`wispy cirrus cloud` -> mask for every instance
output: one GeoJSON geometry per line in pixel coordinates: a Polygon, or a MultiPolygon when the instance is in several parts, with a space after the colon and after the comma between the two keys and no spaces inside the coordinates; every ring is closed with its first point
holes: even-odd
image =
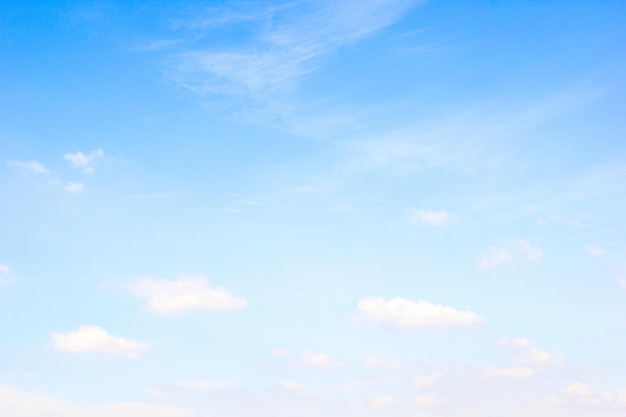
{"type": "Polygon", "coordinates": [[[399,297],[387,300],[381,297],[364,298],[358,302],[358,307],[363,317],[377,324],[394,326],[404,328],[439,327],[447,328],[469,326],[481,323],[485,319],[472,311],[463,311],[450,307],[435,304],[422,300],[415,302],[399,297]]]}
{"type": "Polygon", "coordinates": [[[579,382],[575,382],[568,385],[561,390],[562,398],[567,402],[577,406],[583,405],[593,407],[608,407],[615,408],[619,410],[626,410],[626,389],[600,390],[594,389],[586,384],[579,382]]]}
{"type": "Polygon", "coordinates": [[[443,226],[447,224],[450,220],[450,214],[446,211],[439,211],[410,208],[409,210],[409,222],[413,224],[418,222],[432,226],[443,226]]]}
{"type": "Polygon", "coordinates": [[[390,395],[376,395],[371,397],[368,403],[369,407],[374,408],[383,408],[392,406],[396,404],[397,402],[396,398],[390,395]]]}
{"type": "Polygon", "coordinates": [[[344,364],[338,361],[333,359],[329,356],[325,354],[311,351],[312,350],[306,350],[302,352],[298,365],[305,367],[315,368],[320,369],[329,369],[340,368],[345,366],[344,364]]]}
{"type": "Polygon", "coordinates": [[[543,251],[534,245],[525,240],[514,240],[516,241],[511,241],[502,246],[498,246],[488,249],[480,261],[479,268],[482,270],[490,269],[500,265],[513,262],[522,259],[533,261],[540,261],[543,257],[543,251]]]}
{"type": "Polygon", "coordinates": [[[91,173],[95,170],[93,166],[96,161],[104,157],[104,151],[100,148],[99,148],[87,154],[85,154],[79,150],[75,153],[68,153],[63,156],[70,164],[86,173],[91,173]]]}
{"type": "Polygon", "coordinates": [[[91,325],[80,326],[76,331],[64,333],[52,333],[52,344],[55,349],[66,352],[73,353],[93,352],[116,356],[119,355],[135,358],[151,349],[152,345],[148,343],[143,343],[112,335],[100,327],[91,325]]]}
{"type": "Polygon", "coordinates": [[[248,305],[245,299],[234,295],[225,289],[217,287],[210,287],[207,279],[203,276],[181,276],[175,280],[167,280],[147,278],[141,278],[132,283],[122,286],[123,289],[136,296],[147,300],[147,309],[155,313],[165,315],[178,315],[190,311],[197,310],[226,311],[244,308],[248,305]]]}
{"type": "Polygon", "coordinates": [[[373,355],[367,355],[364,361],[364,366],[367,368],[384,368],[397,369],[402,367],[402,363],[394,359],[385,358],[377,357],[373,355]]]}
{"type": "Polygon", "coordinates": [[[299,383],[295,381],[291,380],[285,380],[280,382],[280,386],[286,391],[297,396],[302,397],[315,397],[319,395],[316,392],[305,388],[299,383]]]}

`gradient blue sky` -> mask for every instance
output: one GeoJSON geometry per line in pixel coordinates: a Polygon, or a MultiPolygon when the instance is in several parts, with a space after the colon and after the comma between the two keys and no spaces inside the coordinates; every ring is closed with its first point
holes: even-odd
{"type": "Polygon", "coordinates": [[[133,417],[500,417],[619,417],[626,410],[626,1],[411,1],[407,0],[283,1],[1,1],[0,12],[0,416],[133,417]]]}

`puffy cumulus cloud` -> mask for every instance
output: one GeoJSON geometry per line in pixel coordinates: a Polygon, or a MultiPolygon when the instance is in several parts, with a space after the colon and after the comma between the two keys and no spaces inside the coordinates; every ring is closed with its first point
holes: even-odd
{"type": "Polygon", "coordinates": [[[450,216],[448,212],[444,211],[422,210],[413,208],[409,208],[409,222],[413,224],[418,222],[432,226],[442,226],[446,224],[450,221],[450,216]]]}
{"type": "Polygon", "coordinates": [[[402,298],[398,297],[389,300],[379,297],[364,298],[358,302],[358,307],[362,315],[373,322],[384,325],[391,325],[403,328],[434,327],[441,327],[445,328],[467,326],[475,325],[481,323],[484,319],[479,315],[470,311],[461,311],[454,308],[435,304],[422,300],[415,302],[402,298]]]}
{"type": "Polygon", "coordinates": [[[393,359],[381,358],[377,357],[373,355],[368,355],[364,361],[364,366],[367,368],[401,368],[402,364],[398,361],[393,359]]]}
{"type": "Polygon", "coordinates": [[[440,373],[431,373],[433,374],[423,375],[424,374],[417,375],[413,378],[415,389],[422,389],[428,387],[432,385],[437,381],[443,377],[440,373]]]}
{"type": "Polygon", "coordinates": [[[104,151],[100,148],[86,154],[79,151],[75,153],[68,153],[63,156],[69,162],[75,167],[80,169],[84,172],[89,173],[93,172],[93,166],[94,162],[104,157],[104,151]]]}
{"type": "Polygon", "coordinates": [[[596,390],[581,382],[575,382],[563,388],[561,392],[564,398],[575,405],[585,405],[595,407],[609,407],[626,410],[626,389],[600,390],[596,390]]]}
{"type": "Polygon", "coordinates": [[[77,193],[82,191],[85,189],[84,188],[83,184],[80,183],[68,182],[65,187],[65,190],[69,192],[77,193]]]}
{"type": "Polygon", "coordinates": [[[480,270],[485,270],[521,259],[532,261],[540,261],[543,257],[543,252],[537,247],[524,240],[509,241],[505,246],[493,247],[487,250],[481,259],[479,266],[480,270]]]}
{"type": "Polygon", "coordinates": [[[389,407],[395,405],[397,401],[393,396],[387,395],[376,395],[371,397],[368,403],[369,407],[374,408],[382,408],[389,407]]]}
{"type": "Polygon", "coordinates": [[[305,389],[302,385],[297,382],[290,380],[286,380],[281,382],[280,381],[280,386],[286,391],[295,395],[302,397],[314,397],[318,395],[316,392],[305,389]]]}
{"type": "Polygon", "coordinates": [[[92,325],[80,326],[77,331],[65,333],[52,333],[53,347],[58,350],[72,353],[91,352],[95,352],[110,355],[119,355],[133,358],[137,357],[151,349],[152,345],[147,343],[142,343],[134,341],[121,337],[111,335],[103,329],[92,325]]]}
{"type": "Polygon", "coordinates": [[[594,245],[587,245],[584,249],[586,253],[587,253],[593,256],[601,256],[605,254],[605,250],[602,248],[598,246],[594,245]]]}
{"type": "Polygon", "coordinates": [[[500,368],[492,367],[488,367],[485,372],[485,376],[489,378],[519,379],[525,379],[534,377],[536,373],[533,369],[522,367],[504,367],[500,368]]]}
{"type": "Polygon", "coordinates": [[[112,416],[121,417],[187,417],[192,414],[184,408],[150,404],[142,402],[121,402],[92,406],[76,405],[64,400],[29,391],[10,385],[0,384],[0,415],[8,417],[31,417],[52,416],[75,417],[108,417],[112,416]]]}
{"type": "Polygon", "coordinates": [[[136,296],[148,300],[147,309],[155,313],[165,315],[176,315],[192,310],[203,310],[222,311],[239,309],[247,306],[246,299],[235,296],[225,289],[210,287],[206,278],[202,276],[194,276],[190,277],[182,276],[175,280],[162,280],[147,278],[143,278],[123,287],[127,291],[136,296]]]}
{"type": "Polygon", "coordinates": [[[306,367],[321,369],[327,369],[340,368],[344,366],[344,364],[331,358],[327,355],[321,353],[317,353],[309,350],[306,350],[302,352],[298,365],[306,367]]]}
{"type": "Polygon", "coordinates": [[[427,394],[423,394],[416,396],[415,400],[415,404],[421,407],[425,407],[439,405],[444,403],[447,401],[442,397],[433,393],[429,393],[427,394]]]}
{"type": "Polygon", "coordinates": [[[28,161],[24,162],[20,161],[9,161],[7,165],[10,167],[20,168],[31,172],[35,174],[48,174],[48,169],[42,164],[36,161],[28,161]]]}

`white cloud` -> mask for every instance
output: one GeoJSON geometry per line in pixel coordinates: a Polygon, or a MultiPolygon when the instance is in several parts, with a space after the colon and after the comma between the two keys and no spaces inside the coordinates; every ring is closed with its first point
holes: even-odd
{"type": "Polygon", "coordinates": [[[414,302],[398,297],[388,300],[379,297],[364,298],[358,302],[358,308],[364,316],[376,323],[387,325],[392,325],[404,328],[429,327],[454,327],[475,325],[482,322],[483,318],[477,314],[470,311],[460,311],[453,308],[430,303],[422,300],[414,302]]]}
{"type": "Polygon", "coordinates": [[[448,223],[450,219],[449,212],[444,211],[420,210],[413,208],[409,208],[409,223],[415,223],[420,222],[428,225],[435,226],[442,226],[448,223]]]}
{"type": "Polygon", "coordinates": [[[375,395],[370,398],[369,403],[368,403],[370,407],[375,408],[381,408],[388,407],[392,406],[396,404],[396,400],[393,396],[387,395],[375,395]]]}
{"type": "Polygon", "coordinates": [[[223,311],[243,308],[247,306],[246,299],[235,296],[225,289],[209,287],[207,279],[202,276],[194,276],[188,277],[182,276],[175,280],[160,280],[148,278],[142,278],[131,284],[123,287],[134,295],[148,300],[147,310],[163,315],[174,314],[180,314],[192,310],[204,310],[223,311]]]}
{"type": "Polygon", "coordinates": [[[75,167],[81,169],[84,173],[89,173],[93,172],[93,163],[104,156],[104,151],[100,148],[93,151],[88,154],[85,154],[79,151],[75,153],[68,153],[63,156],[68,161],[75,167]]]}
{"type": "Polygon", "coordinates": [[[89,352],[96,352],[111,355],[120,355],[132,358],[137,357],[151,349],[151,344],[137,342],[121,337],[111,335],[101,328],[96,326],[88,325],[80,327],[77,331],[65,333],[52,333],[53,347],[58,350],[72,353],[89,352]]]}
{"type": "Polygon", "coordinates": [[[508,251],[503,248],[497,247],[490,249],[483,257],[480,263],[480,269],[485,270],[496,266],[504,263],[508,263],[514,261],[515,259],[508,251]]]}
{"type": "Polygon", "coordinates": [[[80,183],[68,182],[65,187],[66,190],[70,192],[80,192],[84,190],[84,188],[83,184],[80,183]]]}
{"type": "Polygon", "coordinates": [[[368,355],[363,363],[366,368],[401,368],[402,364],[398,361],[393,359],[380,358],[373,355],[368,355]]]}
{"type": "Polygon", "coordinates": [[[484,375],[489,378],[521,379],[525,379],[534,377],[536,373],[533,369],[522,367],[506,367],[500,368],[492,367],[488,367],[484,375]]]}
{"type": "Polygon", "coordinates": [[[583,404],[588,406],[605,407],[612,407],[620,409],[626,409],[626,389],[617,389],[600,391],[592,389],[587,385],[580,382],[575,382],[563,388],[561,392],[565,395],[565,397],[576,404],[583,404]]]}
{"type": "Polygon", "coordinates": [[[626,279],[622,278],[621,277],[618,281],[618,283],[622,288],[626,289],[626,279]]]}
{"type": "Polygon", "coordinates": [[[525,338],[503,338],[498,341],[499,346],[510,347],[527,347],[531,345],[529,339],[525,338]]]}
{"type": "Polygon", "coordinates": [[[0,264],[0,274],[6,274],[10,272],[10,267],[8,265],[0,264]]]}
{"type": "Polygon", "coordinates": [[[593,245],[589,245],[585,247],[585,252],[593,256],[602,256],[604,253],[605,255],[605,250],[603,248],[593,245]]]}
{"type": "Polygon", "coordinates": [[[301,397],[313,397],[318,396],[316,392],[305,389],[303,386],[296,382],[291,380],[286,380],[281,382],[280,381],[280,386],[285,390],[291,393],[301,397]]]}
{"type": "Polygon", "coordinates": [[[529,260],[537,261],[542,259],[543,255],[542,251],[538,248],[532,245],[528,242],[524,240],[519,240],[514,242],[514,246],[518,249],[518,251],[522,253],[520,254],[529,260]]]}
{"type": "Polygon", "coordinates": [[[29,161],[25,162],[17,161],[9,161],[8,164],[9,167],[15,167],[27,170],[33,173],[38,174],[48,174],[48,169],[44,165],[36,161],[29,161]]]}
{"type": "Polygon", "coordinates": [[[0,384],[0,415],[8,417],[33,417],[52,416],[75,417],[109,417],[113,416],[118,417],[186,417],[191,415],[188,410],[178,407],[150,404],[142,402],[120,402],[94,406],[76,405],[64,400],[32,392],[10,385],[0,384]]]}
{"type": "Polygon", "coordinates": [[[175,383],[174,387],[192,391],[208,392],[220,390],[231,389],[237,387],[237,384],[228,381],[216,380],[189,380],[185,381],[180,381],[175,383]]]}
{"type": "Polygon", "coordinates": [[[427,375],[416,375],[413,380],[414,381],[414,385],[416,389],[421,389],[433,385],[437,381],[442,378],[442,375],[438,373],[427,375]]]}
{"type": "Polygon", "coordinates": [[[309,350],[302,352],[301,359],[298,363],[301,366],[303,366],[321,369],[326,369],[339,368],[344,366],[341,362],[334,360],[327,355],[320,353],[313,352],[309,350]]]}
{"type": "Polygon", "coordinates": [[[446,400],[437,394],[430,393],[426,394],[418,395],[415,399],[415,404],[422,407],[432,406],[442,404],[446,402],[446,400]]]}

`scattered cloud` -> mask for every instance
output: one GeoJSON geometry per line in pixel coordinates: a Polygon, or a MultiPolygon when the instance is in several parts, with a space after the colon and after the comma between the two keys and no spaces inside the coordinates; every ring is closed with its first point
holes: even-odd
{"type": "Polygon", "coordinates": [[[415,399],[415,404],[421,407],[425,407],[439,405],[444,403],[447,401],[439,395],[432,393],[428,393],[430,394],[426,394],[418,395],[415,399]]]}
{"type": "Polygon", "coordinates": [[[26,170],[31,172],[35,174],[48,174],[48,169],[42,164],[36,161],[29,161],[25,162],[17,161],[9,161],[7,165],[10,167],[14,167],[26,170]]]}
{"type": "Polygon", "coordinates": [[[68,182],[65,187],[66,190],[70,192],[76,193],[80,192],[84,190],[84,188],[83,184],[80,183],[68,182]]]}
{"type": "Polygon", "coordinates": [[[605,250],[603,248],[593,245],[589,245],[585,247],[585,252],[593,256],[601,256],[605,254],[605,250]]]}
{"type": "Polygon", "coordinates": [[[418,222],[426,224],[432,226],[442,226],[446,224],[450,221],[450,216],[448,212],[444,211],[421,210],[413,208],[409,208],[409,222],[413,224],[418,222]]]}
{"type": "Polygon", "coordinates": [[[527,347],[531,346],[529,339],[525,338],[503,338],[498,341],[498,345],[505,347],[527,347]]]}
{"type": "Polygon", "coordinates": [[[614,407],[620,409],[626,409],[626,389],[618,389],[599,391],[601,390],[595,390],[583,383],[579,382],[575,382],[563,388],[561,392],[567,400],[571,401],[576,405],[584,405],[596,407],[614,407]]]}
{"type": "Polygon", "coordinates": [[[532,261],[540,261],[543,257],[543,252],[538,248],[525,240],[517,240],[508,243],[505,247],[502,246],[490,248],[483,256],[479,264],[479,268],[482,270],[490,269],[500,265],[513,262],[519,259],[524,259],[532,261]]]}
{"type": "Polygon", "coordinates": [[[290,352],[285,349],[280,348],[276,348],[272,351],[274,355],[274,356],[283,357],[290,357],[292,356],[290,352]]]}
{"type": "Polygon", "coordinates": [[[393,396],[389,395],[376,395],[371,397],[368,404],[372,408],[383,408],[392,406],[396,404],[396,400],[393,396]]]}
{"type": "Polygon", "coordinates": [[[8,274],[9,273],[11,269],[8,265],[2,264],[0,264],[0,275],[4,274],[8,274]]]}
{"type": "Polygon", "coordinates": [[[413,378],[415,389],[422,389],[429,386],[433,385],[437,381],[443,377],[440,373],[435,373],[427,375],[417,375],[413,378]]]}
{"type": "Polygon", "coordinates": [[[344,364],[338,361],[334,360],[327,355],[306,350],[301,355],[301,360],[297,363],[301,366],[322,369],[327,369],[340,368],[344,366],[344,364]]]}
{"type": "Polygon", "coordinates": [[[85,154],[79,151],[75,153],[68,153],[63,156],[68,161],[75,167],[80,169],[86,173],[90,173],[94,171],[93,165],[96,161],[104,157],[103,149],[99,148],[87,154],[85,154]]]}
{"type": "Polygon", "coordinates": [[[121,337],[111,335],[103,329],[99,327],[90,325],[80,327],[77,331],[65,333],[52,333],[53,348],[70,353],[95,352],[110,355],[119,355],[133,358],[137,357],[151,349],[152,345],[147,343],[142,343],[134,341],[121,337]]]}
{"type": "Polygon", "coordinates": [[[622,278],[619,278],[618,283],[620,286],[626,290],[626,279],[622,278]]]}
{"type": "Polygon", "coordinates": [[[393,359],[381,358],[377,357],[373,355],[369,355],[365,358],[364,365],[367,368],[401,368],[402,364],[398,361],[393,359]]]}
{"type": "Polygon", "coordinates": [[[215,288],[210,287],[206,278],[202,276],[182,276],[175,280],[161,280],[149,278],[143,278],[123,287],[128,292],[138,297],[148,299],[147,309],[155,313],[165,315],[174,315],[193,310],[225,311],[244,308],[248,305],[245,299],[235,296],[228,291],[219,287],[215,288]]]}
{"type": "Polygon", "coordinates": [[[305,389],[303,386],[296,382],[291,380],[286,380],[281,382],[280,381],[280,386],[285,390],[291,393],[301,397],[314,397],[318,395],[316,392],[305,389]]]}
{"type": "Polygon", "coordinates": [[[415,302],[402,298],[398,297],[389,300],[379,297],[364,298],[358,302],[358,307],[363,316],[378,324],[387,325],[391,325],[403,328],[434,327],[444,327],[442,328],[468,326],[480,324],[484,319],[479,315],[470,311],[462,311],[449,307],[430,303],[422,300],[415,302]]]}
{"type": "Polygon", "coordinates": [[[236,388],[238,385],[232,382],[219,380],[189,380],[185,381],[179,381],[174,384],[175,387],[178,388],[191,391],[208,392],[231,389],[236,388]]]}
{"type": "Polygon", "coordinates": [[[132,402],[121,402],[92,406],[76,405],[62,399],[28,391],[11,385],[0,384],[0,415],[18,417],[60,416],[67,417],[108,417],[112,416],[121,417],[190,417],[191,413],[184,408],[161,405],[156,405],[138,401],[132,402]]]}
{"type": "Polygon", "coordinates": [[[521,379],[531,378],[535,376],[536,372],[532,369],[523,367],[506,367],[500,368],[492,367],[488,367],[484,375],[489,378],[521,379]]]}
{"type": "Polygon", "coordinates": [[[553,224],[571,227],[580,227],[585,226],[580,220],[560,215],[550,214],[548,215],[541,215],[536,218],[536,224],[544,226],[553,224]]]}

